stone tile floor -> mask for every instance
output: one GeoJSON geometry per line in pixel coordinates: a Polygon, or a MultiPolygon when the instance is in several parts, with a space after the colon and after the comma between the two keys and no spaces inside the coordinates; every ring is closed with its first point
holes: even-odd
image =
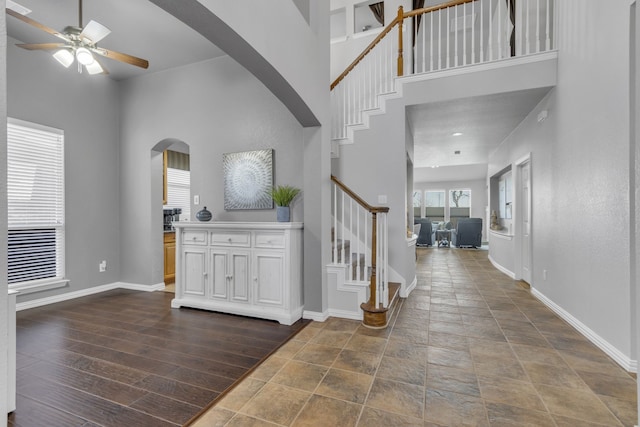
{"type": "Polygon", "coordinates": [[[513,281],[491,266],[487,251],[427,248],[418,250],[417,287],[399,306],[388,329],[380,331],[365,328],[356,321],[332,318],[323,323],[315,321],[279,350],[196,422],[194,426],[468,426],[632,426],[637,423],[636,379],[533,297],[522,283],[513,281]]]}

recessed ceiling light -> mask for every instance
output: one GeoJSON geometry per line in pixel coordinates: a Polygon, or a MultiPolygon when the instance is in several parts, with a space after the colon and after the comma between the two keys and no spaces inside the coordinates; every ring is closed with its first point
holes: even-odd
{"type": "Polygon", "coordinates": [[[436,165],[432,165],[434,166],[431,166],[431,168],[437,168],[440,166],[436,165]]]}
{"type": "Polygon", "coordinates": [[[461,132],[456,132],[451,135],[453,136],[461,136],[464,134],[461,132]]]}

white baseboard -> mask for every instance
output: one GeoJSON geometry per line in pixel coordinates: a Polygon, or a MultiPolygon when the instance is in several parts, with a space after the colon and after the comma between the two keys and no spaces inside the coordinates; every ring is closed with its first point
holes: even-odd
{"type": "Polygon", "coordinates": [[[58,295],[22,302],[16,304],[16,311],[19,311],[38,307],[69,300],[87,296],[120,288],[141,291],[151,291],[162,290],[165,286],[164,282],[154,285],[144,285],[119,282],[112,283],[58,295]]]}
{"type": "Polygon", "coordinates": [[[403,290],[401,286],[400,293],[400,297],[405,298],[407,298],[414,289],[416,288],[417,284],[417,275],[413,280],[410,285],[403,290]]]}
{"type": "Polygon", "coordinates": [[[133,290],[151,292],[164,290],[166,286],[164,282],[159,283],[154,285],[147,285],[135,284],[124,282],[116,282],[118,288],[133,290]]]}
{"type": "Polygon", "coordinates": [[[317,312],[305,310],[304,309],[302,317],[305,319],[314,320],[314,321],[323,322],[327,320],[330,316],[328,312],[317,312]]]}
{"type": "Polygon", "coordinates": [[[505,274],[511,278],[515,280],[515,274],[498,263],[490,256],[492,255],[488,255],[488,258],[492,265],[497,269],[505,274]]]}
{"type": "Polygon", "coordinates": [[[531,288],[531,294],[573,327],[590,341],[604,352],[626,370],[633,373],[637,372],[637,360],[632,359],[623,353],[565,310],[534,288],[531,288]]]}
{"type": "Polygon", "coordinates": [[[346,319],[356,320],[360,321],[363,320],[363,313],[361,310],[357,312],[348,311],[344,310],[329,309],[328,313],[330,317],[334,317],[346,319]]]}

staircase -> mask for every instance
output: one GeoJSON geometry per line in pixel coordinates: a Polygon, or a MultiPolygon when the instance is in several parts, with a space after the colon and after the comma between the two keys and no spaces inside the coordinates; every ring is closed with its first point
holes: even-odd
{"type": "MultiPolygon", "coordinates": [[[[416,103],[435,102],[431,99],[419,99],[410,92],[417,86],[431,88],[442,81],[441,77],[499,68],[508,62],[514,68],[535,61],[525,57],[554,50],[554,0],[454,0],[435,6],[404,12],[401,6],[395,18],[344,71],[331,85],[332,137],[331,151],[335,167],[344,177],[366,183],[369,194],[406,194],[406,179],[389,181],[384,175],[389,159],[394,158],[393,167],[405,167],[405,144],[398,148],[394,136],[404,130],[405,107],[416,103]],[[368,144],[375,144],[375,154],[371,156],[368,144]],[[368,190],[385,187],[380,193],[368,190]]],[[[329,315],[359,319],[368,327],[384,328],[388,323],[399,294],[406,296],[412,287],[411,278],[395,272],[389,265],[389,238],[393,239],[395,261],[400,271],[405,265],[405,236],[397,232],[407,228],[406,207],[398,201],[391,205],[393,216],[388,217],[389,208],[370,205],[332,176],[332,263],[328,268],[330,281],[329,300],[329,315]],[[389,281],[390,272],[394,281],[402,281],[402,285],[389,281]],[[395,230],[389,237],[388,229],[395,230]]]]}
{"type": "Polygon", "coordinates": [[[349,287],[354,288],[361,299],[366,293],[366,301],[360,304],[364,325],[373,328],[384,328],[388,324],[390,307],[397,297],[400,286],[393,286],[393,293],[388,279],[388,240],[387,217],[388,207],[372,206],[332,175],[332,185],[333,206],[332,219],[333,223],[331,240],[332,244],[332,261],[334,268],[343,268],[343,276],[338,285],[339,290],[349,291],[349,287]]]}

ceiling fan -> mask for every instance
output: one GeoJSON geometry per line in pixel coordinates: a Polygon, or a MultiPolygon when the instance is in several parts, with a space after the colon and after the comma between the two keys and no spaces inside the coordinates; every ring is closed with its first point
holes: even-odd
{"type": "Polygon", "coordinates": [[[100,62],[94,54],[147,69],[149,64],[148,60],[96,46],[98,42],[112,32],[100,23],[92,20],[83,28],[82,21],[82,0],[79,0],[79,26],[66,26],[61,32],[57,31],[11,9],[7,8],[5,13],[65,41],[61,43],[17,44],[16,46],[29,50],[36,50],[55,51],[52,56],[67,68],[76,60],[78,65],[78,72],[82,72],[83,65],[89,74],[108,74],[107,70],[100,62]]]}

